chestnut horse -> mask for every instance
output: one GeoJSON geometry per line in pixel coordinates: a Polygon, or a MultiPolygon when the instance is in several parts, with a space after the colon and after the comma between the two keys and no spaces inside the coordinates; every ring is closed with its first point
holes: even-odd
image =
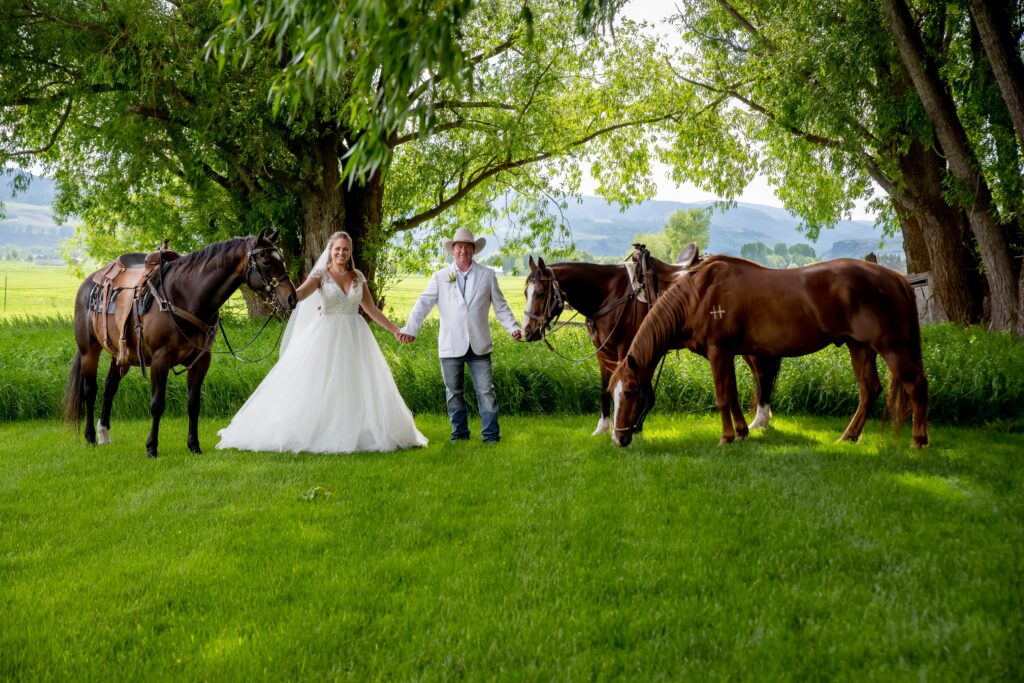
{"type": "MultiPolygon", "coordinates": [[[[650,273],[643,286],[651,295],[640,297],[626,265],[569,262],[547,265],[541,257],[536,264],[531,256],[529,263],[531,271],[526,280],[526,305],[523,323],[523,340],[528,341],[544,340],[551,325],[568,305],[585,318],[598,361],[601,377],[600,418],[593,435],[609,432],[611,397],[608,387],[610,378],[651,308],[650,300],[666,290],[699,259],[697,245],[692,243],[679,254],[675,265],[652,258],[642,245],[637,245],[632,259],[635,273],[650,273]]],[[[771,417],[770,398],[781,363],[780,358],[743,356],[755,377],[757,414],[750,428],[767,428],[771,417]]],[[[653,403],[653,386],[646,386],[649,400],[653,403]]]]}
{"type": "MultiPolygon", "coordinates": [[[[276,310],[290,311],[296,303],[296,294],[281,253],[275,245],[276,233],[266,237],[262,231],[258,236],[238,237],[211,245],[176,260],[163,260],[136,297],[125,330],[126,344],[122,345],[122,364],[113,357],[105,381],[99,424],[99,443],[109,443],[110,410],[121,379],[131,366],[150,367],[152,425],[146,444],[148,457],[157,457],[159,424],[165,407],[166,385],[169,371],[178,364],[187,367],[189,428],[186,444],[192,453],[201,453],[198,432],[201,387],[211,363],[210,353],[219,319],[219,309],[243,283],[267,299],[276,310]]],[[[97,430],[93,423],[97,390],[97,369],[102,349],[112,353],[110,330],[95,329],[94,320],[102,320],[110,328],[114,316],[105,314],[106,302],[98,306],[100,285],[93,278],[107,267],[85,278],[76,296],[73,326],[77,346],[64,396],[64,420],[79,424],[84,409],[86,421],[85,438],[88,444],[97,444],[97,430]]],[[[141,262],[143,254],[121,256],[119,263],[141,262]]],[[[134,290],[125,288],[122,293],[130,297],[134,290]]]]}
{"type": "Polygon", "coordinates": [[[899,431],[910,407],[913,412],[912,445],[917,448],[927,445],[927,382],[923,368],[919,325],[914,294],[904,277],[885,267],[857,260],[839,259],[794,269],[776,270],[742,259],[715,255],[690,270],[659,300],[638,331],[627,353],[609,382],[615,406],[613,440],[619,447],[628,445],[637,424],[651,407],[644,388],[650,385],[658,361],[671,349],[686,348],[710,360],[715,385],[716,403],[724,426],[720,446],[749,434],[739,405],[734,364],[736,354],[752,354],[779,357],[807,355],[832,344],[848,346],[859,389],[859,406],[840,440],[858,441],[870,407],[882,391],[875,360],[880,354],[891,370],[888,404],[895,431],[899,431]]]}

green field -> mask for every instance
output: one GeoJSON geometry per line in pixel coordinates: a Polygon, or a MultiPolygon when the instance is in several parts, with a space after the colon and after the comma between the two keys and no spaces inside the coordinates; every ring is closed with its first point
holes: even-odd
{"type": "MultiPolygon", "coordinates": [[[[846,350],[833,347],[783,365],[771,429],[721,449],[707,361],[689,353],[670,357],[658,386],[659,401],[634,445],[617,450],[607,436],[591,437],[597,406],[597,364],[568,362],[539,344],[516,343],[495,328],[495,380],[502,409],[502,443],[450,443],[436,355],[437,323],[426,324],[416,345],[402,346],[374,325],[382,349],[429,447],[386,454],[320,455],[217,451],[217,434],[273,364],[278,322],[249,351],[258,364],[217,355],[206,383],[200,429],[204,455],[190,456],[185,446],[184,377],[171,379],[158,460],[144,457],[150,387],[135,370],[125,378],[115,404],[111,446],[87,447],[74,429],[34,417],[55,415],[72,354],[69,298],[47,306],[23,302],[0,326],[0,680],[603,680],[686,680],[968,681],[1024,679],[1024,424],[1018,411],[1024,394],[1024,347],[1012,336],[950,325],[926,326],[923,345],[932,398],[931,447],[916,452],[873,419],[859,444],[836,443],[857,399],[846,350]]],[[[556,346],[570,357],[585,358],[593,351],[584,329],[559,332],[556,346]]],[[[426,278],[408,278],[388,299],[403,318],[426,278]]],[[[58,270],[23,265],[29,281],[57,288],[72,278],[58,270]]],[[[522,278],[502,282],[516,315],[522,311],[522,278]]],[[[229,331],[241,341],[260,325],[234,318],[229,331]]]]}
{"type": "MultiPolygon", "coordinates": [[[[51,422],[0,423],[0,467],[0,680],[635,680],[1020,681],[1024,611],[1024,434],[936,426],[931,447],[920,453],[868,432],[862,444],[833,444],[845,421],[833,418],[778,418],[772,431],[717,449],[717,416],[652,415],[644,438],[626,450],[589,435],[593,420],[579,416],[507,416],[500,445],[447,444],[447,420],[441,415],[416,415],[431,446],[413,451],[342,456],[215,451],[197,457],[184,453],[184,419],[165,421],[166,456],[152,461],[142,455],[148,421],[119,421],[112,446],[88,447],[51,422]]],[[[208,435],[228,420],[206,420],[208,435]]]]}
{"type": "MultiPolygon", "coordinates": [[[[81,281],[67,266],[42,266],[16,261],[0,261],[0,285],[3,289],[0,305],[0,319],[24,317],[72,317],[74,305],[74,298],[81,281]]],[[[403,321],[427,283],[426,276],[414,275],[400,280],[385,292],[384,310],[391,316],[403,321]]],[[[521,318],[525,299],[523,295],[525,278],[507,276],[499,278],[500,285],[517,318],[521,318]]],[[[245,310],[239,293],[228,305],[230,311],[241,312],[245,310]]],[[[430,317],[436,317],[436,309],[430,317]]]]}

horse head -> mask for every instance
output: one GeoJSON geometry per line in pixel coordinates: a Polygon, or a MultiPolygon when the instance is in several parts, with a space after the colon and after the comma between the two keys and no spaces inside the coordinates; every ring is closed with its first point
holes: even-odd
{"type": "Polygon", "coordinates": [[[553,271],[544,262],[542,257],[536,263],[531,255],[529,259],[530,273],[527,277],[525,292],[526,304],[523,322],[523,340],[528,341],[541,340],[553,321],[561,314],[564,308],[564,300],[553,271]]]}
{"type": "Polygon", "coordinates": [[[253,291],[262,296],[275,311],[290,312],[297,304],[297,295],[293,284],[289,277],[283,255],[276,245],[279,234],[276,230],[268,235],[262,229],[259,234],[250,238],[247,262],[243,275],[245,282],[253,291]]]}
{"type": "Polygon", "coordinates": [[[609,388],[613,403],[612,417],[613,421],[612,440],[617,446],[624,447],[631,443],[633,434],[641,431],[645,417],[654,405],[654,393],[649,372],[644,372],[636,358],[630,353],[619,364],[609,380],[609,388]]]}

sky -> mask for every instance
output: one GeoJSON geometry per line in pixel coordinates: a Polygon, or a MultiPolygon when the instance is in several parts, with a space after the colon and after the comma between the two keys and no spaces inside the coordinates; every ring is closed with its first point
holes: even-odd
{"type": "MultiPolygon", "coordinates": [[[[620,10],[621,15],[636,20],[644,20],[654,25],[657,30],[671,41],[677,41],[677,32],[663,22],[664,18],[675,13],[676,0],[633,0],[620,10]]],[[[704,191],[690,184],[677,185],[668,177],[668,167],[656,163],[653,177],[658,189],[655,199],[687,203],[702,201],[723,199],[718,196],[704,191]]],[[[778,207],[782,207],[782,203],[775,194],[765,178],[759,176],[754,179],[742,194],[735,199],[740,202],[778,207]]],[[[852,212],[851,217],[857,220],[874,220],[874,215],[867,211],[862,201],[852,212]]],[[[585,174],[581,188],[581,192],[586,195],[595,195],[596,182],[585,174]]]]}

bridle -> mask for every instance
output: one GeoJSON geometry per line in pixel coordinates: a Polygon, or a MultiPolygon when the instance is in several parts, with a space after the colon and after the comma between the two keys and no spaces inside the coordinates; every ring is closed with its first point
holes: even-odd
{"type": "Polygon", "coordinates": [[[641,391],[639,395],[640,408],[633,425],[624,428],[620,428],[613,426],[613,433],[625,433],[631,435],[642,431],[643,423],[647,415],[653,407],[653,401],[650,401],[645,393],[641,391]]]}
{"type": "MultiPolygon", "coordinates": [[[[191,313],[173,305],[166,296],[163,276],[167,262],[161,264],[159,290],[153,289],[160,309],[170,315],[170,319],[181,337],[187,341],[198,353],[191,363],[180,371],[172,370],[176,375],[191,369],[203,354],[227,353],[237,360],[245,362],[258,362],[270,356],[277,344],[261,359],[247,360],[239,357],[236,351],[244,351],[259,337],[273,316],[284,310],[274,293],[281,280],[276,277],[268,278],[256,261],[256,256],[265,252],[271,252],[284,264],[283,256],[277,246],[255,247],[256,239],[254,236],[248,244],[246,264],[241,274],[242,279],[272,310],[258,332],[244,345],[235,351],[228,339],[219,313],[212,324],[207,324],[191,313]],[[176,317],[184,318],[196,326],[202,333],[204,341],[202,345],[193,342],[191,336],[183,331],[177,321],[176,317]],[[214,352],[212,348],[215,335],[218,327],[228,348],[228,352],[214,352]],[[253,272],[262,284],[258,289],[251,286],[250,277],[253,272]]],[[[143,360],[142,349],[143,341],[140,318],[136,324],[138,331],[140,364],[142,373],[145,378],[145,364],[143,360]]],[[[283,326],[278,338],[278,344],[283,334],[283,326]]]]}
{"type": "Polygon", "coordinates": [[[283,312],[283,308],[275,295],[275,291],[282,281],[276,277],[268,278],[256,262],[256,256],[270,251],[272,256],[276,256],[280,262],[284,263],[283,255],[276,246],[254,248],[250,245],[247,257],[247,263],[242,274],[244,281],[249,285],[251,273],[255,273],[262,285],[259,289],[249,286],[255,292],[260,295],[264,303],[272,308],[272,314],[283,312]]]}
{"type": "Polygon", "coordinates": [[[529,310],[525,311],[525,316],[539,322],[541,329],[541,336],[543,340],[554,321],[564,312],[565,300],[552,271],[547,268],[543,268],[551,275],[541,276],[542,270],[538,267],[537,271],[531,274],[531,278],[535,281],[549,284],[545,293],[543,313],[538,315],[529,310]]]}
{"type": "Polygon", "coordinates": [[[571,324],[574,317],[581,314],[576,310],[571,319],[551,329],[551,327],[564,310],[567,303],[553,271],[546,267],[539,267],[528,279],[538,282],[550,283],[544,299],[544,311],[540,316],[529,309],[523,314],[528,318],[539,322],[541,339],[550,350],[561,358],[576,363],[583,362],[599,354],[606,347],[620,323],[625,312],[624,304],[635,298],[635,293],[631,292],[605,306],[591,318],[587,318],[587,325],[592,327],[597,319],[617,308],[621,308],[612,330],[601,344],[594,352],[583,358],[571,358],[564,355],[554,348],[547,338],[548,334],[571,324]],[[545,276],[540,275],[545,271],[550,274],[545,276]]]}
{"type": "MultiPolygon", "coordinates": [[[[643,423],[648,413],[653,409],[654,401],[648,399],[647,394],[641,391],[639,394],[640,408],[633,425],[624,428],[612,427],[614,433],[619,432],[632,434],[642,432],[643,423]]],[[[651,386],[651,397],[656,396],[656,392],[667,355],[666,353],[659,363],[657,374],[651,386]]]]}

